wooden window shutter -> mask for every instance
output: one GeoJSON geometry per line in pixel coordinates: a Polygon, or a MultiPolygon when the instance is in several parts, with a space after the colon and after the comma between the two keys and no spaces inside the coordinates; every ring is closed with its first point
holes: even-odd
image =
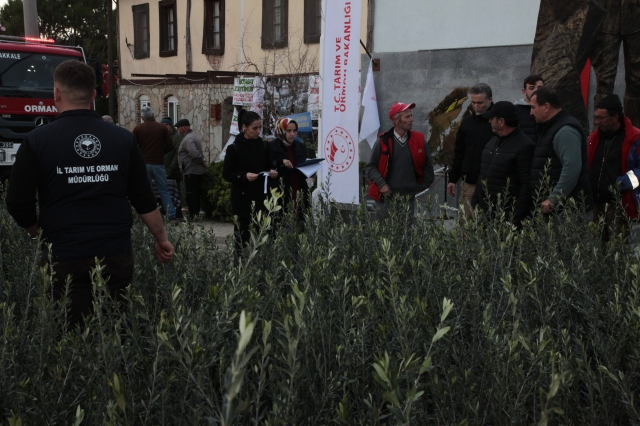
{"type": "Polygon", "coordinates": [[[262,30],[261,45],[262,49],[274,49],[273,36],[273,23],[274,19],[273,10],[273,0],[262,0],[262,30]]]}

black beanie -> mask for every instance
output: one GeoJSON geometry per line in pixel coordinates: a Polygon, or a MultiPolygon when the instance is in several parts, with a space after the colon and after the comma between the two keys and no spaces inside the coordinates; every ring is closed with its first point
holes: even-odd
{"type": "Polygon", "coordinates": [[[621,102],[619,96],[615,94],[611,94],[606,96],[599,101],[595,106],[596,109],[605,109],[613,111],[622,113],[623,107],[621,102]]]}

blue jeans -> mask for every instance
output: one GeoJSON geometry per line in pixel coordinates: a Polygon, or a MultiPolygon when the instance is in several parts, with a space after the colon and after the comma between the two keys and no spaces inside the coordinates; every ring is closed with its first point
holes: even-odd
{"type": "Polygon", "coordinates": [[[154,180],[164,209],[170,219],[174,219],[176,216],[176,212],[169,193],[167,185],[167,180],[165,166],[161,165],[146,164],[147,174],[151,185],[151,180],[154,180]]]}

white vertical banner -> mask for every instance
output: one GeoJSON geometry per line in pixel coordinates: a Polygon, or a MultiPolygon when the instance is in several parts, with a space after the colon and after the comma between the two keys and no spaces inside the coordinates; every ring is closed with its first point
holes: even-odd
{"type": "Polygon", "coordinates": [[[323,35],[321,77],[322,81],[321,96],[321,129],[319,153],[324,159],[322,172],[323,184],[329,179],[329,192],[332,199],[338,202],[358,204],[359,195],[358,144],[359,93],[360,31],[361,0],[325,0],[323,35]]]}
{"type": "Polygon", "coordinates": [[[364,112],[361,124],[359,140],[364,140],[366,139],[372,149],[377,137],[380,124],[375,87],[372,66],[373,62],[370,60],[364,91],[362,97],[362,105],[364,108],[364,112]]]}

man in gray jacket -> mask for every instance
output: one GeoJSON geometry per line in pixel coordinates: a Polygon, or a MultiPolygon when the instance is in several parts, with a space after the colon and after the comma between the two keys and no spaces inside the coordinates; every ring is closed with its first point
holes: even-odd
{"type": "Polygon", "coordinates": [[[190,128],[190,122],[186,119],[182,119],[175,124],[178,131],[183,138],[178,151],[178,162],[183,175],[186,189],[186,196],[190,218],[196,217],[200,211],[200,190],[203,176],[206,172],[206,160],[203,154],[201,142],[196,134],[190,128]]]}

